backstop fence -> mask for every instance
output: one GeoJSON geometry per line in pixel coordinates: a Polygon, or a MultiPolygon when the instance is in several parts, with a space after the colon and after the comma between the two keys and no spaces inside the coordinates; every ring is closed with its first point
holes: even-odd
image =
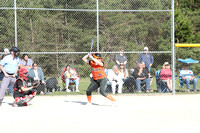
{"type": "MultiPolygon", "coordinates": [[[[21,55],[25,53],[29,55],[32,60],[38,64],[42,69],[46,79],[53,77],[57,78],[59,86],[64,89],[62,85],[61,76],[61,72],[62,68],[69,64],[76,69],[80,77],[79,90],[84,94],[90,82],[90,78],[89,76],[91,72],[89,65],[88,65],[82,61],[82,57],[88,53],[90,49],[91,39],[94,35],[94,44],[92,52],[98,52],[102,54],[106,69],[111,69],[114,64],[115,66],[115,55],[119,53],[120,49],[123,48],[128,61],[126,66],[128,70],[134,69],[138,64],[139,55],[144,52],[144,47],[148,47],[150,52],[154,58],[154,62],[151,68],[151,74],[154,79],[150,89],[157,90],[156,84],[155,71],[160,70],[165,62],[169,62],[171,66],[174,76],[175,74],[174,59],[175,55],[174,46],[174,9],[173,0],[90,0],[39,0],[35,1],[31,0],[4,0],[0,2],[0,48],[2,49],[17,46],[21,51],[21,55]]],[[[173,86],[175,89],[175,81],[173,86]]]]}

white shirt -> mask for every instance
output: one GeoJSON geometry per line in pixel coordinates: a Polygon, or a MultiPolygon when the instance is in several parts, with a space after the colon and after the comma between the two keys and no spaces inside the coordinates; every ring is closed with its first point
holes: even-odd
{"type": "Polygon", "coordinates": [[[34,70],[35,75],[34,80],[39,80],[38,73],[38,71],[36,70],[34,70]]]}
{"type": "Polygon", "coordinates": [[[128,70],[126,68],[125,70],[125,74],[124,71],[121,72],[120,70],[121,74],[122,72],[122,78],[123,80],[126,73],[126,77],[128,77],[128,70]]]}
{"type": "Polygon", "coordinates": [[[113,80],[114,78],[117,82],[121,82],[122,80],[122,78],[123,76],[121,72],[119,72],[118,76],[113,70],[108,72],[108,76],[107,77],[110,82],[114,81],[113,80]]]}
{"type": "Polygon", "coordinates": [[[185,71],[187,70],[181,70],[180,72],[180,76],[181,76],[188,78],[192,78],[190,77],[194,76],[193,72],[190,70],[185,71]]]}

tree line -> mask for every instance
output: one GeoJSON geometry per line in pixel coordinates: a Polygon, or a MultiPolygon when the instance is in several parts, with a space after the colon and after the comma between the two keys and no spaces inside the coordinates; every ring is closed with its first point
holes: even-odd
{"type": "MultiPolygon", "coordinates": [[[[97,34],[97,16],[96,11],[66,11],[44,10],[29,10],[17,9],[17,32],[18,46],[22,51],[31,52],[87,52],[90,47],[91,37],[97,34]]],[[[121,46],[127,51],[142,51],[144,46],[149,47],[150,51],[171,51],[171,12],[99,12],[99,51],[107,52],[114,51],[118,51],[121,46]]],[[[199,43],[200,31],[199,26],[200,24],[199,19],[200,5],[198,0],[175,0],[175,42],[184,43],[199,43]]],[[[112,10],[171,10],[171,0],[154,0],[146,1],[136,0],[132,1],[126,0],[120,0],[116,1],[110,0],[99,1],[99,9],[112,10]]],[[[17,7],[32,8],[67,9],[96,9],[96,0],[44,0],[31,1],[23,0],[17,1],[17,7]]],[[[81,60],[82,54],[70,54],[67,57],[61,54],[55,55],[44,55],[32,55],[35,60],[39,61],[45,70],[43,70],[50,74],[56,72],[54,71],[67,63],[76,64],[80,69],[84,69],[84,67],[81,60]]],[[[0,39],[1,47],[12,47],[15,43],[15,37],[14,12],[11,8],[6,10],[0,10],[0,39]]],[[[191,57],[198,60],[199,49],[189,48],[177,48],[176,51],[177,52],[176,57],[186,58],[191,57]]],[[[160,68],[164,61],[171,61],[171,54],[154,54],[156,66],[154,65],[155,70],[160,68]]],[[[128,58],[133,59],[129,61],[130,67],[137,65],[138,54],[127,54],[128,58]]],[[[0,7],[13,7],[13,1],[9,0],[0,2],[0,7]]],[[[113,55],[111,54],[106,57],[112,57],[105,60],[108,63],[113,61],[113,55]]],[[[94,50],[97,50],[97,46],[94,44],[94,50]]],[[[96,37],[94,43],[96,44],[96,37]]]]}

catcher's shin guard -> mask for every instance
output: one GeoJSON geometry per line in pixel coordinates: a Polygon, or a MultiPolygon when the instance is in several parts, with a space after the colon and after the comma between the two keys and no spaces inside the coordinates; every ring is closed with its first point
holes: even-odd
{"type": "Polygon", "coordinates": [[[33,93],[29,95],[30,100],[29,101],[33,99],[36,95],[36,92],[34,91],[31,92],[33,93]]]}
{"type": "Polygon", "coordinates": [[[26,103],[30,101],[30,99],[29,95],[25,95],[23,98],[25,104],[26,103]]]}
{"type": "Polygon", "coordinates": [[[29,101],[33,99],[36,95],[36,92],[34,91],[31,92],[33,93],[29,95],[29,101]]]}
{"type": "Polygon", "coordinates": [[[15,97],[15,100],[13,102],[13,107],[16,107],[21,106],[25,103],[24,98],[20,97],[15,97]]]}
{"type": "Polygon", "coordinates": [[[24,99],[24,103],[25,101],[26,103],[33,99],[35,97],[36,93],[37,92],[32,91],[32,94],[28,95],[25,95],[23,99],[24,99]]]}

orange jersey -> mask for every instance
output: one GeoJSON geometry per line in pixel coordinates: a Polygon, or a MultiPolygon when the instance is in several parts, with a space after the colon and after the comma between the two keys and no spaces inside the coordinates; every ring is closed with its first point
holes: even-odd
{"type": "Polygon", "coordinates": [[[96,80],[100,79],[105,78],[107,77],[104,69],[104,66],[96,65],[94,61],[90,61],[89,63],[91,67],[91,71],[93,76],[93,79],[96,80]]]}

